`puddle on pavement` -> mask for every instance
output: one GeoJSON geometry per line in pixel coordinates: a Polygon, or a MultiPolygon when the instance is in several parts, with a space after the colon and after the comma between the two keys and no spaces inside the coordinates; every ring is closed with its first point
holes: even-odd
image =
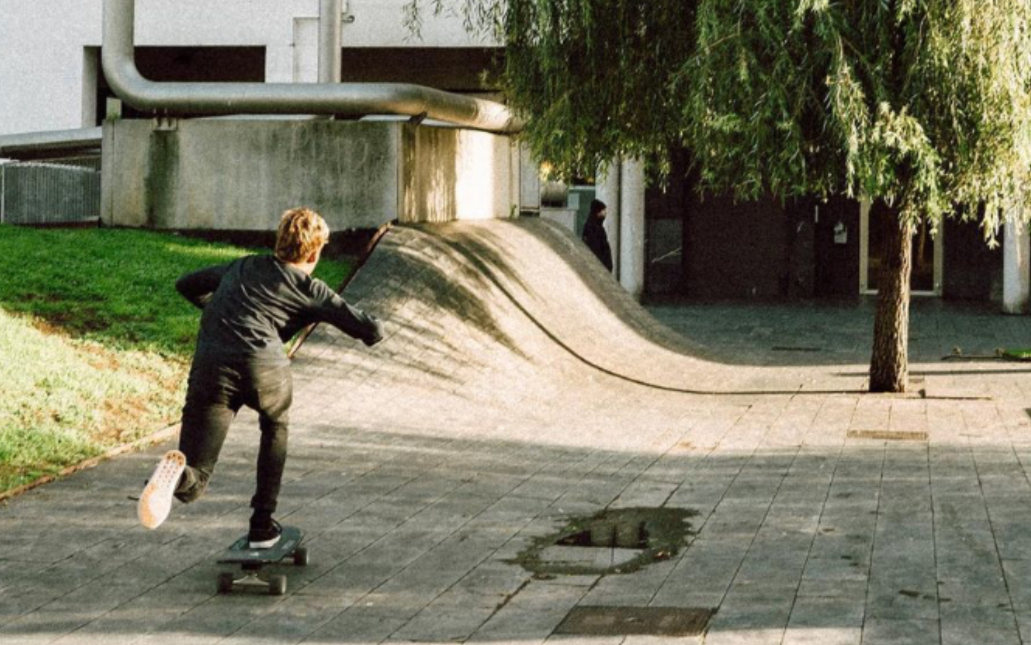
{"type": "Polygon", "coordinates": [[[537,539],[513,561],[540,576],[625,573],[630,573],[650,564],[675,556],[686,543],[686,537],[693,535],[688,518],[698,515],[696,511],[676,508],[627,508],[606,510],[589,517],[573,517],[556,533],[537,539]]]}

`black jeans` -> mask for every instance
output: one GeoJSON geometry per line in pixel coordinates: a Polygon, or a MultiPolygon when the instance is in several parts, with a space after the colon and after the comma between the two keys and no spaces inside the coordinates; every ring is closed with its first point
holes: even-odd
{"type": "Polygon", "coordinates": [[[228,362],[195,357],[190,373],[178,448],[186,455],[187,468],[175,494],[180,501],[188,503],[196,500],[203,494],[211,477],[231,424],[240,408],[245,405],[258,412],[261,435],[257,461],[257,485],[250,505],[255,511],[270,514],[275,511],[287,454],[288,432],[288,413],[292,400],[292,378],[290,364],[257,363],[246,361],[228,362]]]}

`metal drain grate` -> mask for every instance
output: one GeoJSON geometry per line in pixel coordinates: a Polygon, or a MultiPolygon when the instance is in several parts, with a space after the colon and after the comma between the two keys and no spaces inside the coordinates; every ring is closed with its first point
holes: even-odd
{"type": "Polygon", "coordinates": [[[928,437],[928,432],[912,431],[863,430],[851,430],[846,433],[848,438],[896,441],[927,441],[928,437]]]}
{"type": "Polygon", "coordinates": [[[556,630],[556,634],[609,636],[620,635],[648,635],[681,637],[699,635],[703,633],[714,611],[707,608],[629,607],[603,606],[581,606],[573,608],[556,630]]]}

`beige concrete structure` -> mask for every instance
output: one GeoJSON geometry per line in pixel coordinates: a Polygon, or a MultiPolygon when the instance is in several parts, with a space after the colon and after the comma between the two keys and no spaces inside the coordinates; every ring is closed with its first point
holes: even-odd
{"type": "Polygon", "coordinates": [[[643,161],[638,159],[624,159],[620,168],[620,192],[619,243],[620,269],[618,274],[620,283],[638,301],[643,294],[645,285],[645,231],[646,227],[645,206],[645,192],[646,184],[643,161]]]}
{"type": "Polygon", "coordinates": [[[396,124],[389,124],[400,132],[399,165],[400,184],[398,219],[404,223],[438,222],[465,220],[500,219],[518,216],[520,167],[519,152],[508,137],[477,131],[396,124]]]}
{"type": "Polygon", "coordinates": [[[1018,222],[1008,222],[1005,226],[1003,238],[1003,309],[1005,313],[1018,314],[1027,313],[1031,289],[1031,235],[1029,235],[1028,225],[1018,222]]]}
{"type": "Polygon", "coordinates": [[[614,274],[618,277],[621,270],[620,207],[620,187],[621,163],[619,159],[614,159],[604,172],[599,172],[596,184],[596,197],[607,205],[607,214],[604,226],[612,249],[614,274]]]}
{"type": "Polygon", "coordinates": [[[102,220],[107,224],[167,229],[274,230],[279,212],[302,203],[321,211],[334,229],[374,228],[387,221],[429,222],[510,217],[518,211],[519,155],[507,137],[450,128],[437,128],[397,122],[348,122],[328,120],[222,119],[218,120],[112,121],[105,126],[102,220]]]}

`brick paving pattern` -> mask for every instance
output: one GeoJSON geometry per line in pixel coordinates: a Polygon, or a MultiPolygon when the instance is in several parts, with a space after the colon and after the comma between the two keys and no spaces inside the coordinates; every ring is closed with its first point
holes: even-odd
{"type": "Polygon", "coordinates": [[[0,644],[66,643],[573,643],[647,645],[672,639],[653,636],[581,636],[553,633],[572,608],[580,606],[695,607],[716,609],[705,634],[676,641],[719,644],[1014,644],[1031,641],[1031,448],[1026,365],[995,360],[941,360],[957,346],[968,356],[1028,345],[1027,318],[1002,316],[987,307],[914,301],[911,350],[914,387],[907,395],[863,395],[873,313],[870,303],[700,303],[639,308],[571,237],[545,222],[531,220],[396,228],[387,235],[345,295],[386,320],[388,339],[372,351],[331,329],[318,329],[298,355],[290,455],[279,518],[305,530],[313,559],[307,568],[282,567],[290,582],[286,596],[215,594],[216,557],[243,531],[249,512],[257,434],[255,416],[244,412],[234,427],[208,495],[195,505],[175,507],[169,521],[154,532],[137,527],[132,500],[164,447],[122,457],[19,496],[0,507],[0,644]],[[570,516],[644,505],[695,510],[688,542],[677,555],[630,574],[535,576],[513,561],[534,539],[554,532],[570,516]],[[876,432],[926,433],[926,440],[884,440],[876,432]]]}

